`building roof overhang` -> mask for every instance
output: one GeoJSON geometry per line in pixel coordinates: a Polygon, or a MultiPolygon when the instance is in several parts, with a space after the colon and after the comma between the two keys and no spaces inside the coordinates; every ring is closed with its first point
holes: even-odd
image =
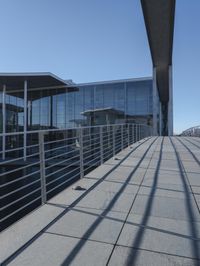
{"type": "MultiPolygon", "coordinates": [[[[47,96],[63,93],[64,88],[67,92],[76,91],[78,90],[78,88],[69,84],[65,81],[59,78],[55,75],[49,72],[41,72],[39,73],[36,72],[32,73],[0,73],[0,90],[4,90],[3,89],[4,84],[6,87],[6,92],[14,96],[17,92],[18,97],[23,98],[24,84],[25,81],[27,81],[27,90],[30,91],[34,91],[34,93],[32,93],[32,100],[35,100],[41,98],[41,91],[43,91],[42,96],[42,97],[47,96]]],[[[29,94],[28,97],[29,99],[29,94]]]]}
{"type": "Polygon", "coordinates": [[[173,37],[174,27],[175,5],[175,0],[141,0],[142,7],[148,38],[152,58],[153,66],[156,70],[157,84],[161,102],[167,103],[169,99],[169,68],[172,64],[173,37]]]}

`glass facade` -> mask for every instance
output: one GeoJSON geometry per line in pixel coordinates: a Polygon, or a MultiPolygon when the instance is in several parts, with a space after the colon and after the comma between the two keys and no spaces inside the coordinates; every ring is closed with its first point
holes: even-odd
{"type": "MultiPolygon", "coordinates": [[[[152,96],[152,79],[145,79],[143,80],[134,80],[93,83],[85,85],[76,85],[76,90],[72,91],[67,88],[63,89],[56,89],[34,90],[28,89],[27,102],[27,130],[60,129],[103,124],[127,122],[128,121],[139,123],[152,124],[153,103],[152,96]]],[[[19,132],[24,130],[24,95],[23,90],[18,92],[14,91],[10,91],[6,93],[6,132],[19,132]]],[[[0,106],[1,110],[0,123],[0,129],[2,133],[2,92],[0,95],[0,106]]]]}

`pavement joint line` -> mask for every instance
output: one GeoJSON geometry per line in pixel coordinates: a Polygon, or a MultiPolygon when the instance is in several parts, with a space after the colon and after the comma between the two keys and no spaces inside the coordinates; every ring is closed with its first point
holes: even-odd
{"type": "MultiPolygon", "coordinates": [[[[95,208],[83,206],[77,205],[79,206],[74,207],[70,207],[70,204],[69,207],[67,205],[66,208],[64,207],[66,206],[59,206],[59,204],[55,204],[56,205],[55,206],[59,208],[59,207],[65,209],[68,209],[70,212],[70,210],[74,210],[74,208],[87,209],[99,211],[103,211],[108,209],[106,208],[95,208]]],[[[112,210],[113,213],[121,213],[123,214],[128,212],[126,211],[112,210]]],[[[46,203],[49,205],[54,205],[54,204],[52,204],[46,203]]],[[[61,203],[60,205],[62,205],[61,203]]]]}
{"type": "MultiPolygon", "coordinates": [[[[167,217],[155,215],[150,215],[150,217],[160,218],[172,220],[177,221],[192,222],[196,223],[200,223],[200,221],[196,221],[190,220],[183,218],[179,219],[170,217],[167,217]]],[[[94,208],[82,206],[78,205],[80,206],[77,206],[77,208],[84,209],[89,209],[99,211],[103,211],[108,209],[104,208],[106,209],[98,208],[94,208]]],[[[112,210],[113,213],[121,213],[123,214],[128,212],[126,211],[124,211],[112,210]]],[[[134,215],[141,215],[139,216],[143,215],[139,213],[133,211],[133,212],[130,213],[134,215]]],[[[74,207],[67,207],[68,211],[74,210],[74,207]]],[[[63,207],[59,206],[61,207],[59,208],[65,208],[63,207]]],[[[137,195],[140,196],[140,194],[137,195]]],[[[58,206],[57,206],[58,208],[60,207],[58,206]]],[[[147,196],[149,195],[144,195],[147,196]]],[[[137,196],[136,194],[135,196],[137,196]]]]}
{"type": "Polygon", "coordinates": [[[159,254],[170,256],[173,256],[181,258],[191,259],[196,261],[200,261],[200,259],[192,257],[183,256],[175,254],[168,253],[159,251],[146,249],[142,248],[133,247],[119,244],[117,244],[116,247],[121,247],[131,249],[142,251],[154,253],[159,254]]]}
{"type": "MultiPolygon", "coordinates": [[[[147,166],[145,173],[144,171],[143,177],[140,183],[137,191],[132,203],[126,216],[123,224],[121,229],[119,233],[116,241],[114,245],[110,255],[107,261],[106,266],[108,266],[114,251],[116,246],[121,234],[128,219],[128,217],[131,212],[131,210],[134,204],[136,199],[142,183],[145,177],[145,175],[147,171],[148,167],[147,166]]],[[[155,151],[158,145],[157,143],[154,148],[154,152],[155,151]]],[[[154,153],[153,151],[152,156],[151,158],[152,158],[154,153]]],[[[148,165],[150,164],[151,160],[150,158],[149,164],[148,165]]],[[[157,138],[156,141],[158,140],[157,138]]],[[[155,142],[154,143],[155,145],[155,142]]]]}
{"type": "MultiPolygon", "coordinates": [[[[176,154],[177,161],[180,168],[180,171],[183,182],[185,193],[188,193],[186,183],[190,183],[188,179],[187,173],[183,171],[185,169],[183,164],[180,158],[180,153],[176,149],[177,138],[175,136],[175,144],[171,137],[169,137],[169,139],[174,150],[176,154]]],[[[187,207],[188,211],[188,216],[190,216],[191,220],[195,218],[194,212],[192,207],[190,201],[187,200],[185,203],[187,207]]],[[[195,257],[197,257],[200,261],[199,247],[197,243],[193,241],[192,251],[195,257]]],[[[190,230],[192,235],[196,236],[198,231],[199,230],[195,227],[195,223],[193,223],[193,226],[190,226],[190,230]]],[[[193,193],[193,197],[196,205],[197,210],[199,213],[200,215],[200,210],[195,197],[193,193]]],[[[178,141],[181,143],[183,147],[184,146],[180,140],[178,141]]],[[[190,187],[191,189],[191,186],[190,187]]]]}
{"type": "MultiPolygon", "coordinates": [[[[146,153],[147,155],[148,150],[150,150],[155,142],[156,142],[158,138],[154,138],[152,142],[150,144],[146,149],[146,150],[138,163],[136,167],[129,175],[126,179],[126,181],[122,187],[120,188],[116,194],[109,203],[108,207],[103,212],[101,215],[104,215],[108,213],[114,205],[116,201],[122,193],[126,187],[126,185],[127,181],[128,181],[139,166],[142,161],[145,157],[146,153]]],[[[73,252],[71,251],[62,263],[61,265],[66,265],[71,264],[74,259],[79,251],[82,247],[82,246],[81,242],[78,242],[74,248],[74,250],[73,252]]],[[[84,236],[90,236],[101,222],[102,222],[102,218],[97,218],[86,231],[85,230],[84,236]]]]}
{"type": "MultiPolygon", "coordinates": [[[[166,198],[166,200],[170,198],[171,199],[178,199],[183,200],[183,198],[178,197],[171,195],[170,196],[166,195],[156,195],[152,197],[157,198],[166,198]]],[[[139,191],[138,196],[145,196],[149,198],[151,198],[151,196],[147,193],[148,194],[142,193],[140,193],[139,191]]],[[[192,196],[193,195],[189,196],[185,196],[185,197],[190,198],[190,196],[193,200],[192,196]]],[[[192,192],[189,193],[194,194],[192,192]]],[[[177,191],[176,193],[178,193],[177,191]]]]}
{"type": "MultiPolygon", "coordinates": [[[[68,208],[62,212],[55,218],[50,222],[41,230],[37,233],[30,239],[24,244],[11,254],[5,259],[1,263],[2,265],[6,265],[10,262],[14,260],[18,255],[26,249],[39,237],[53,224],[56,222],[68,212],[68,208]]],[[[101,178],[93,185],[86,191],[77,199],[69,206],[76,206],[77,203],[85,196],[91,191],[99,184],[113,171],[119,166],[120,166],[123,161],[139,147],[143,144],[146,143],[151,143],[150,145],[154,143],[155,142],[157,138],[155,137],[151,137],[147,139],[146,139],[137,145],[127,153],[122,160],[121,160],[116,164],[112,166],[114,167],[110,170],[101,178]]]]}
{"type": "Polygon", "coordinates": [[[194,143],[190,140],[184,138],[184,140],[188,141],[190,143],[199,149],[200,149],[200,146],[194,143]]]}
{"type": "Polygon", "coordinates": [[[96,242],[98,243],[112,245],[113,247],[114,243],[110,243],[105,241],[96,240],[88,238],[84,238],[71,235],[69,235],[57,233],[47,231],[43,233],[45,234],[49,234],[63,237],[67,237],[71,238],[85,241],[96,242]]]}
{"type": "MultiPolygon", "coordinates": [[[[126,223],[126,224],[131,225],[149,230],[171,235],[174,235],[181,238],[185,238],[191,240],[200,241],[200,238],[195,238],[191,236],[186,234],[182,234],[175,231],[172,231],[164,229],[142,224],[137,222],[131,222],[127,220],[126,223]]],[[[96,217],[102,217],[106,220],[110,220],[116,222],[123,223],[125,220],[125,218],[118,218],[106,215],[105,216],[101,214],[95,213],[90,212],[85,210],[80,210],[80,208],[76,208],[78,209],[73,209],[74,212],[82,213],[90,215],[96,217]]],[[[173,219],[167,218],[162,218],[164,221],[169,220],[171,221],[173,219]]],[[[143,215],[132,214],[132,215],[141,217],[143,215]]],[[[53,233],[58,234],[55,232],[50,232],[53,233]]],[[[49,232],[51,231],[47,231],[44,233],[49,232]]],[[[88,239],[90,238],[86,238],[84,239],[88,239]]],[[[77,237],[80,238],[81,240],[81,237],[77,237]]],[[[152,217],[151,215],[150,217],[152,217]]]]}

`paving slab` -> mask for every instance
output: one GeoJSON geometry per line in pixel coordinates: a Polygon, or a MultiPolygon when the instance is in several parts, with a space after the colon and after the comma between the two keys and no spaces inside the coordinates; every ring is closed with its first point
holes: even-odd
{"type": "Polygon", "coordinates": [[[150,168],[154,169],[157,168],[159,165],[159,169],[166,170],[173,170],[180,171],[178,163],[176,160],[169,160],[161,159],[160,163],[158,166],[158,160],[156,159],[152,159],[149,165],[149,169],[150,168]]]}
{"type": "Polygon", "coordinates": [[[137,194],[132,194],[126,193],[125,194],[126,190],[125,188],[121,193],[116,192],[96,191],[92,191],[81,200],[76,206],[78,207],[91,208],[104,210],[102,209],[108,209],[111,211],[113,211],[128,212],[136,195],[137,194]]]}
{"type": "Polygon", "coordinates": [[[127,158],[122,164],[122,166],[127,166],[134,167],[139,166],[141,168],[147,168],[150,162],[150,158],[146,158],[146,155],[145,157],[142,161],[141,158],[127,158]]]}
{"type": "MultiPolygon", "coordinates": [[[[177,189],[173,186],[170,187],[172,188],[167,188],[162,186],[162,184],[158,184],[155,188],[154,186],[154,196],[161,197],[167,197],[174,198],[185,199],[189,197],[190,197],[192,200],[193,196],[192,192],[189,192],[189,195],[185,193],[184,189],[180,188],[177,189]]],[[[152,186],[146,186],[142,185],[139,190],[137,194],[144,195],[150,196],[152,192],[152,186]]]]}
{"type": "Polygon", "coordinates": [[[196,260],[187,258],[185,257],[173,256],[166,254],[161,253],[151,252],[144,250],[136,250],[132,248],[117,246],[116,246],[113,253],[110,261],[109,266],[123,266],[121,265],[127,266],[131,265],[144,266],[191,266],[197,266],[198,265],[196,260]]]}
{"type": "Polygon", "coordinates": [[[95,265],[100,266],[105,266],[112,249],[112,245],[93,241],[87,241],[79,239],[46,233],[34,242],[18,256],[8,265],[23,266],[31,265],[34,266],[42,265],[44,266],[67,265],[71,265],[78,266],[82,265],[93,266],[95,265]]]}
{"type": "Polygon", "coordinates": [[[199,194],[200,196],[200,186],[191,186],[192,190],[194,194],[199,194]]]}
{"type": "MultiPolygon", "coordinates": [[[[162,159],[167,160],[176,160],[176,156],[174,151],[172,152],[166,152],[162,154],[162,159]]],[[[153,153],[153,157],[152,158],[156,160],[158,160],[160,157],[160,151],[160,150],[153,153]]]]}
{"type": "Polygon", "coordinates": [[[200,176],[200,164],[197,163],[193,161],[194,162],[185,161],[181,162],[183,163],[184,168],[186,172],[198,173],[200,176]]]}
{"type": "Polygon", "coordinates": [[[200,258],[200,223],[189,222],[180,220],[169,219],[157,217],[150,216],[146,217],[139,215],[130,214],[124,227],[117,243],[119,245],[144,249],[160,252],[166,253],[171,255],[175,255],[184,256],[192,258],[200,258]]]}
{"type": "Polygon", "coordinates": [[[199,211],[194,200],[195,199],[189,198],[185,199],[185,200],[177,198],[161,197],[156,197],[154,196],[153,198],[145,195],[137,195],[133,206],[131,210],[132,213],[137,214],[144,215],[148,210],[148,214],[152,216],[175,219],[179,220],[183,220],[190,221],[188,220],[196,221],[200,222],[200,218],[199,211]],[[150,206],[151,210],[149,211],[150,206]]]}
{"type": "Polygon", "coordinates": [[[200,174],[198,173],[187,173],[187,177],[191,186],[200,186],[200,174]]]}
{"type": "Polygon", "coordinates": [[[128,183],[131,184],[140,184],[143,178],[146,171],[146,169],[140,168],[134,169],[136,168],[125,166],[120,165],[120,166],[107,176],[105,180],[110,181],[122,182],[123,183],[131,174],[131,177],[128,183]]]}
{"type": "Polygon", "coordinates": [[[187,185],[188,189],[190,189],[188,181],[186,176],[184,176],[184,180],[183,181],[183,177],[179,171],[172,171],[159,169],[159,171],[156,171],[156,169],[147,169],[147,171],[146,173],[142,184],[145,185],[153,185],[155,180],[155,177],[157,177],[156,183],[157,183],[157,186],[161,186],[159,184],[166,184],[167,188],[169,185],[169,187],[174,186],[174,189],[181,188],[179,189],[184,189],[185,184],[187,185]]]}
{"type": "Polygon", "coordinates": [[[97,186],[95,190],[95,191],[99,191],[110,192],[114,192],[116,193],[125,186],[126,186],[123,192],[123,193],[130,194],[136,194],[139,188],[139,186],[137,185],[130,185],[125,178],[124,182],[118,183],[110,181],[104,181],[97,186]]]}
{"type": "Polygon", "coordinates": [[[43,205],[43,206],[39,208],[11,226],[2,232],[0,234],[0,263],[6,259],[9,255],[13,253],[22,246],[39,232],[54,219],[63,211],[61,208],[54,206],[47,205],[43,205]]]}
{"type": "Polygon", "coordinates": [[[90,177],[99,179],[103,177],[104,177],[105,173],[106,174],[113,169],[114,166],[110,164],[106,163],[102,165],[92,171],[85,176],[86,177],[90,177]]]}
{"type": "Polygon", "coordinates": [[[86,208],[73,208],[68,212],[46,231],[49,232],[59,234],[66,236],[76,237],[81,238],[93,240],[113,244],[116,242],[126,216],[126,213],[119,212],[115,212],[92,209],[86,208]]]}

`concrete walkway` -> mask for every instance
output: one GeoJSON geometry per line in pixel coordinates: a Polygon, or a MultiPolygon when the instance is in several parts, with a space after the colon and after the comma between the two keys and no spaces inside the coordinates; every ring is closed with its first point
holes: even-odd
{"type": "Polygon", "coordinates": [[[75,191],[70,187],[55,197],[47,204],[24,218],[2,233],[0,237],[0,258],[4,265],[17,265],[21,266],[34,265],[83,265],[87,266],[106,265],[146,265],[150,266],[173,265],[200,265],[200,139],[172,137],[158,138],[153,137],[135,144],[118,154],[115,159],[111,159],[76,183],[82,186],[87,190],[75,191]]]}

